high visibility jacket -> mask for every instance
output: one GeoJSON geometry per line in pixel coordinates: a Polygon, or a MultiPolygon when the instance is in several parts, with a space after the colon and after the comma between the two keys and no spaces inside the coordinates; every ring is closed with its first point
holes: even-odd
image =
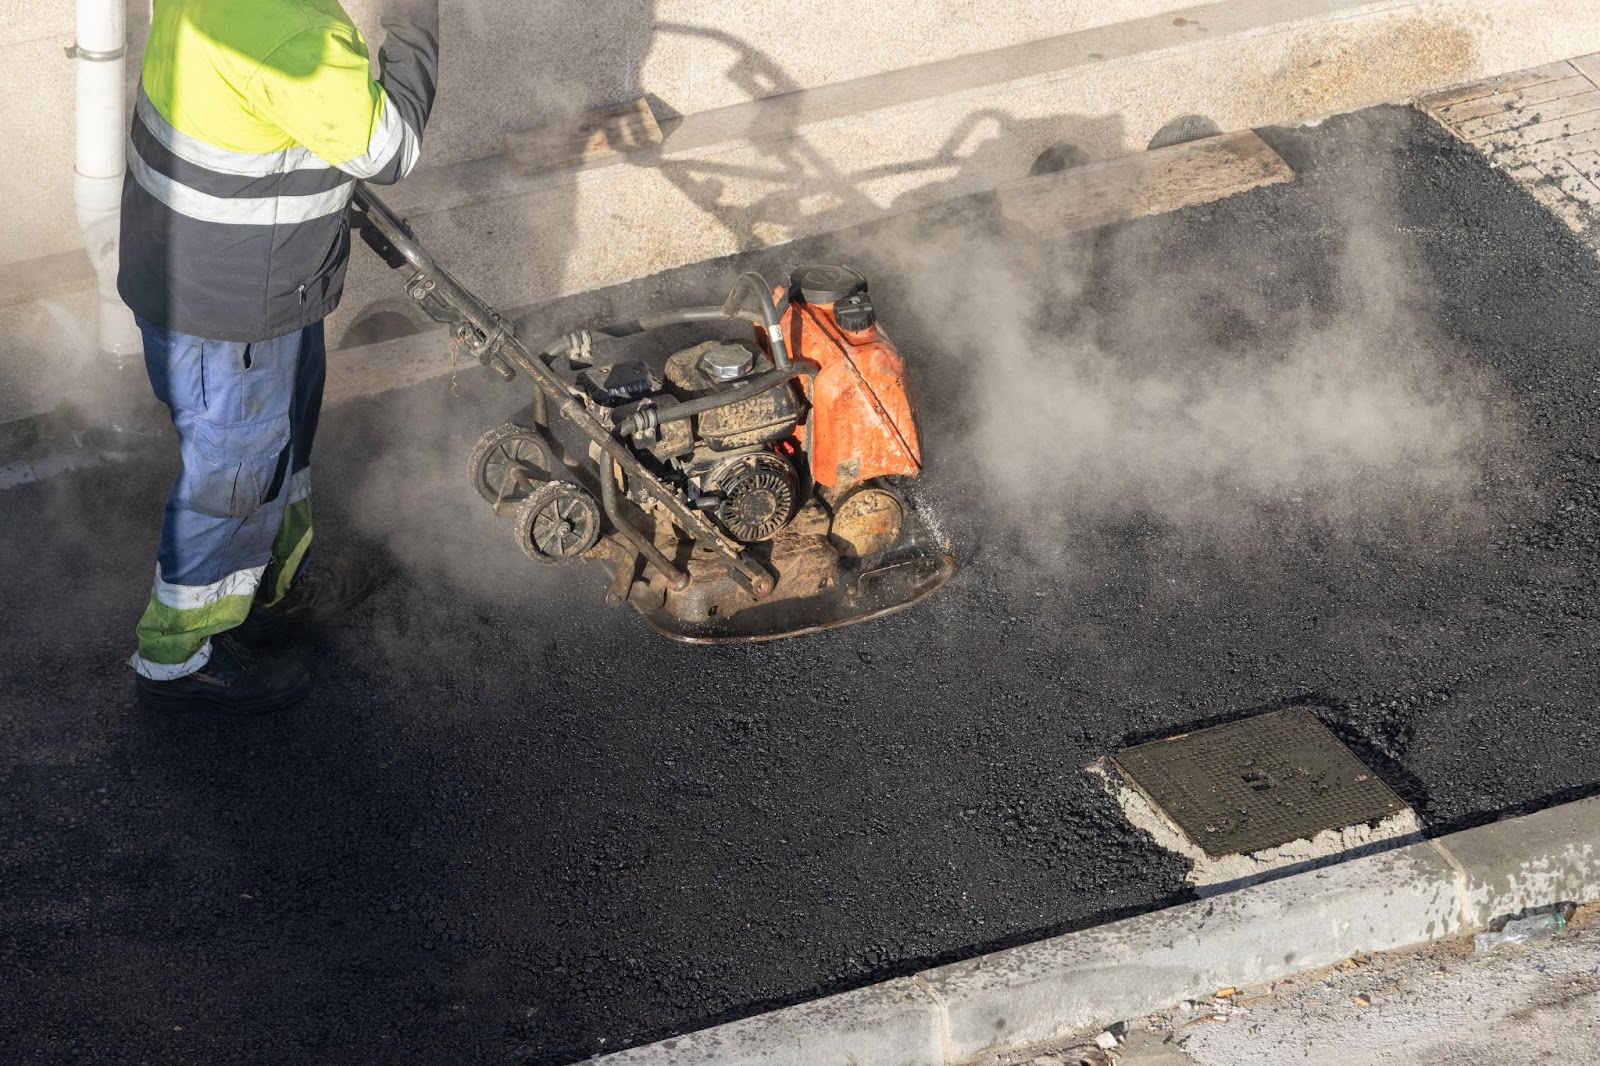
{"type": "Polygon", "coordinates": [[[122,206],[119,292],[135,313],[160,327],[205,338],[250,342],[286,334],[326,317],[339,303],[350,244],[348,209],[355,179],[394,183],[415,165],[435,89],[438,49],[436,28],[385,18],[388,35],[379,56],[380,78],[373,81],[366,42],[336,0],[156,0],[132,125],[122,206]]]}

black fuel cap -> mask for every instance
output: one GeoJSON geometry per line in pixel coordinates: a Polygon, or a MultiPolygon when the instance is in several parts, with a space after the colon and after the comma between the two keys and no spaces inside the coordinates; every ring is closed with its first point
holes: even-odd
{"type": "Polygon", "coordinates": [[[841,328],[850,332],[857,332],[871,329],[876,323],[875,311],[869,295],[863,292],[834,303],[834,316],[841,328]]]}
{"type": "Polygon", "coordinates": [[[791,276],[791,291],[797,290],[803,302],[810,304],[829,304],[845,299],[868,288],[867,278],[858,271],[847,266],[827,265],[810,265],[798,268],[791,276]]]}

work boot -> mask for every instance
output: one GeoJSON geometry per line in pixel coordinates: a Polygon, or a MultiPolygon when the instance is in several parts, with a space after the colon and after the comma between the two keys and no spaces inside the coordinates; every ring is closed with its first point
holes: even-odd
{"type": "Polygon", "coordinates": [[[283,656],[259,656],[248,648],[230,631],[212,638],[210,659],[200,670],[172,681],[154,681],[141,675],[136,678],[136,693],[139,703],[148,710],[172,712],[208,711],[232,714],[263,714],[283,709],[305,698],[312,686],[312,675],[302,663],[283,656]]]}
{"type": "Polygon", "coordinates": [[[253,607],[240,629],[251,638],[271,639],[282,636],[289,630],[302,624],[330,624],[341,620],[368,596],[376,584],[369,570],[353,557],[335,556],[325,561],[315,559],[309,563],[278,602],[268,607],[253,607]]]}

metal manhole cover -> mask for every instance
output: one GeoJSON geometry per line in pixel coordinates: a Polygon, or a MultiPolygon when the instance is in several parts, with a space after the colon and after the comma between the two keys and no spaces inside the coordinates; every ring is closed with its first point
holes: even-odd
{"type": "Polygon", "coordinates": [[[1307,707],[1293,707],[1126,749],[1112,759],[1123,776],[1210,857],[1249,854],[1310,837],[1319,832],[1378,821],[1407,809],[1399,797],[1347,748],[1341,744],[1307,707]]]}

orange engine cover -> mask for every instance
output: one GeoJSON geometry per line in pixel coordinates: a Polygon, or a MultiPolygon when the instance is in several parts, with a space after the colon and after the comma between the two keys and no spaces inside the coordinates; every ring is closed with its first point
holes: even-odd
{"type": "Polygon", "coordinates": [[[781,324],[792,358],[810,362],[821,368],[814,378],[800,378],[813,408],[800,433],[809,435],[811,472],[816,483],[834,488],[881,476],[918,476],[923,466],[914,404],[902,358],[886,334],[876,324],[858,332],[841,329],[832,304],[809,304],[796,301],[787,308],[781,324]]]}

